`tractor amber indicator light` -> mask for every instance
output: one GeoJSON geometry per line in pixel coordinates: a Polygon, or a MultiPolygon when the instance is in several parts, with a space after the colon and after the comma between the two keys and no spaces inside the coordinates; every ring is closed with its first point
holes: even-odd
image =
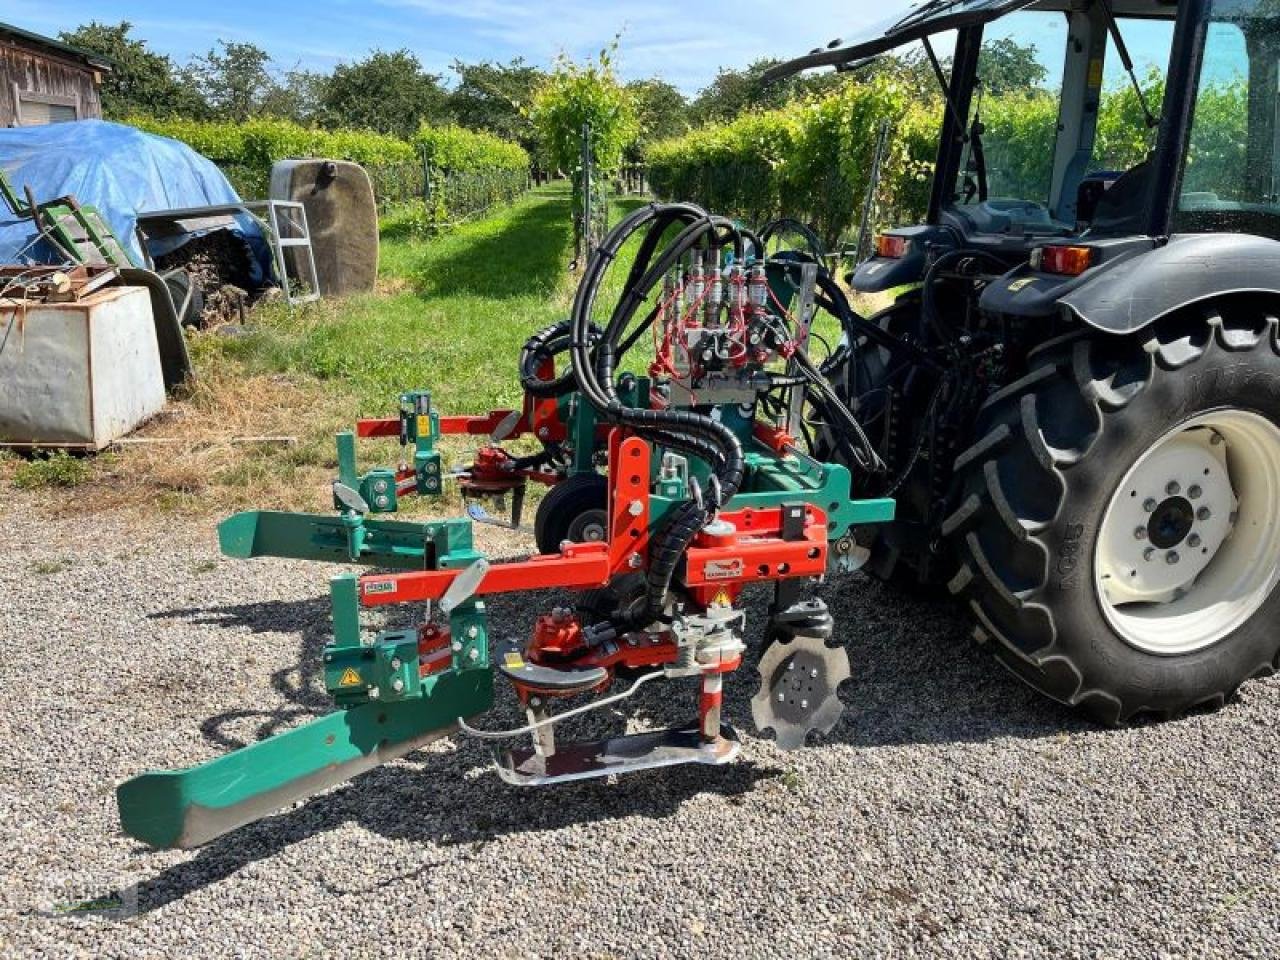
{"type": "Polygon", "coordinates": [[[877,255],[884,258],[893,259],[899,259],[906,256],[910,249],[911,241],[906,237],[887,235],[876,236],[875,246],[877,255]]]}
{"type": "Polygon", "coordinates": [[[1046,246],[1033,249],[1031,256],[1031,267],[1042,272],[1070,276],[1080,275],[1094,265],[1096,251],[1093,247],[1081,246],[1046,246]]]}

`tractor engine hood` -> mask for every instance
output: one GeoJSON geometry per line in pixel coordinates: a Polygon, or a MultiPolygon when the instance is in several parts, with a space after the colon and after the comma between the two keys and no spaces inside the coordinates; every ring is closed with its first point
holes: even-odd
{"type": "Polygon", "coordinates": [[[933,0],[911,10],[905,17],[897,17],[875,28],[868,39],[848,46],[840,46],[838,41],[824,49],[816,49],[804,56],[777,65],[762,73],[762,81],[773,82],[818,67],[831,66],[840,71],[853,69],[896,48],[945,31],[984,24],[1032,5],[1037,0],[933,0]]]}

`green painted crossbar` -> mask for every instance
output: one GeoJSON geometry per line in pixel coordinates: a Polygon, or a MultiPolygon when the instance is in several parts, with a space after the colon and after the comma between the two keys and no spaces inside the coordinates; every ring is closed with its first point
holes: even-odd
{"type": "Polygon", "coordinates": [[[225,556],[240,558],[265,556],[344,563],[357,563],[406,570],[433,569],[450,558],[462,567],[479,556],[472,551],[470,521],[456,519],[427,523],[274,511],[250,511],[236,514],[222,521],[218,528],[220,547],[225,556]]]}
{"type": "Polygon", "coordinates": [[[177,771],[148,771],[118,786],[117,797],[122,827],[127,834],[156,848],[198,846],[287,805],[415,750],[455,731],[458,717],[471,718],[492,707],[492,671],[487,667],[445,673],[423,680],[423,696],[396,702],[372,702],[324,716],[195,767],[177,771]]]}

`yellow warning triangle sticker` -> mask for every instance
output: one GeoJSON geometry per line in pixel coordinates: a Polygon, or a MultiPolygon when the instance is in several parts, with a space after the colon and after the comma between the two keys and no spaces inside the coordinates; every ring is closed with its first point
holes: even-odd
{"type": "Polygon", "coordinates": [[[732,599],[727,591],[722,588],[715,595],[712,601],[712,605],[721,606],[732,606],[732,599]]]}
{"type": "Polygon", "coordinates": [[[360,675],[355,669],[349,667],[344,670],[339,681],[339,686],[345,687],[362,685],[363,681],[360,675]]]}

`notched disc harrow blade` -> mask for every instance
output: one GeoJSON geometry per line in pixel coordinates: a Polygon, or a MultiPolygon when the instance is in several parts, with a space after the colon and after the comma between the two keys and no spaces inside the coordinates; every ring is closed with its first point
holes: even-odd
{"type": "Polygon", "coordinates": [[[822,637],[796,636],[789,640],[779,639],[770,644],[762,657],[758,668],[762,681],[760,690],[752,700],[752,716],[758,731],[773,730],[779,748],[789,750],[804,747],[808,732],[827,733],[836,725],[844,709],[837,694],[839,685],[851,677],[848,654],[843,647],[829,647],[822,637]]]}

